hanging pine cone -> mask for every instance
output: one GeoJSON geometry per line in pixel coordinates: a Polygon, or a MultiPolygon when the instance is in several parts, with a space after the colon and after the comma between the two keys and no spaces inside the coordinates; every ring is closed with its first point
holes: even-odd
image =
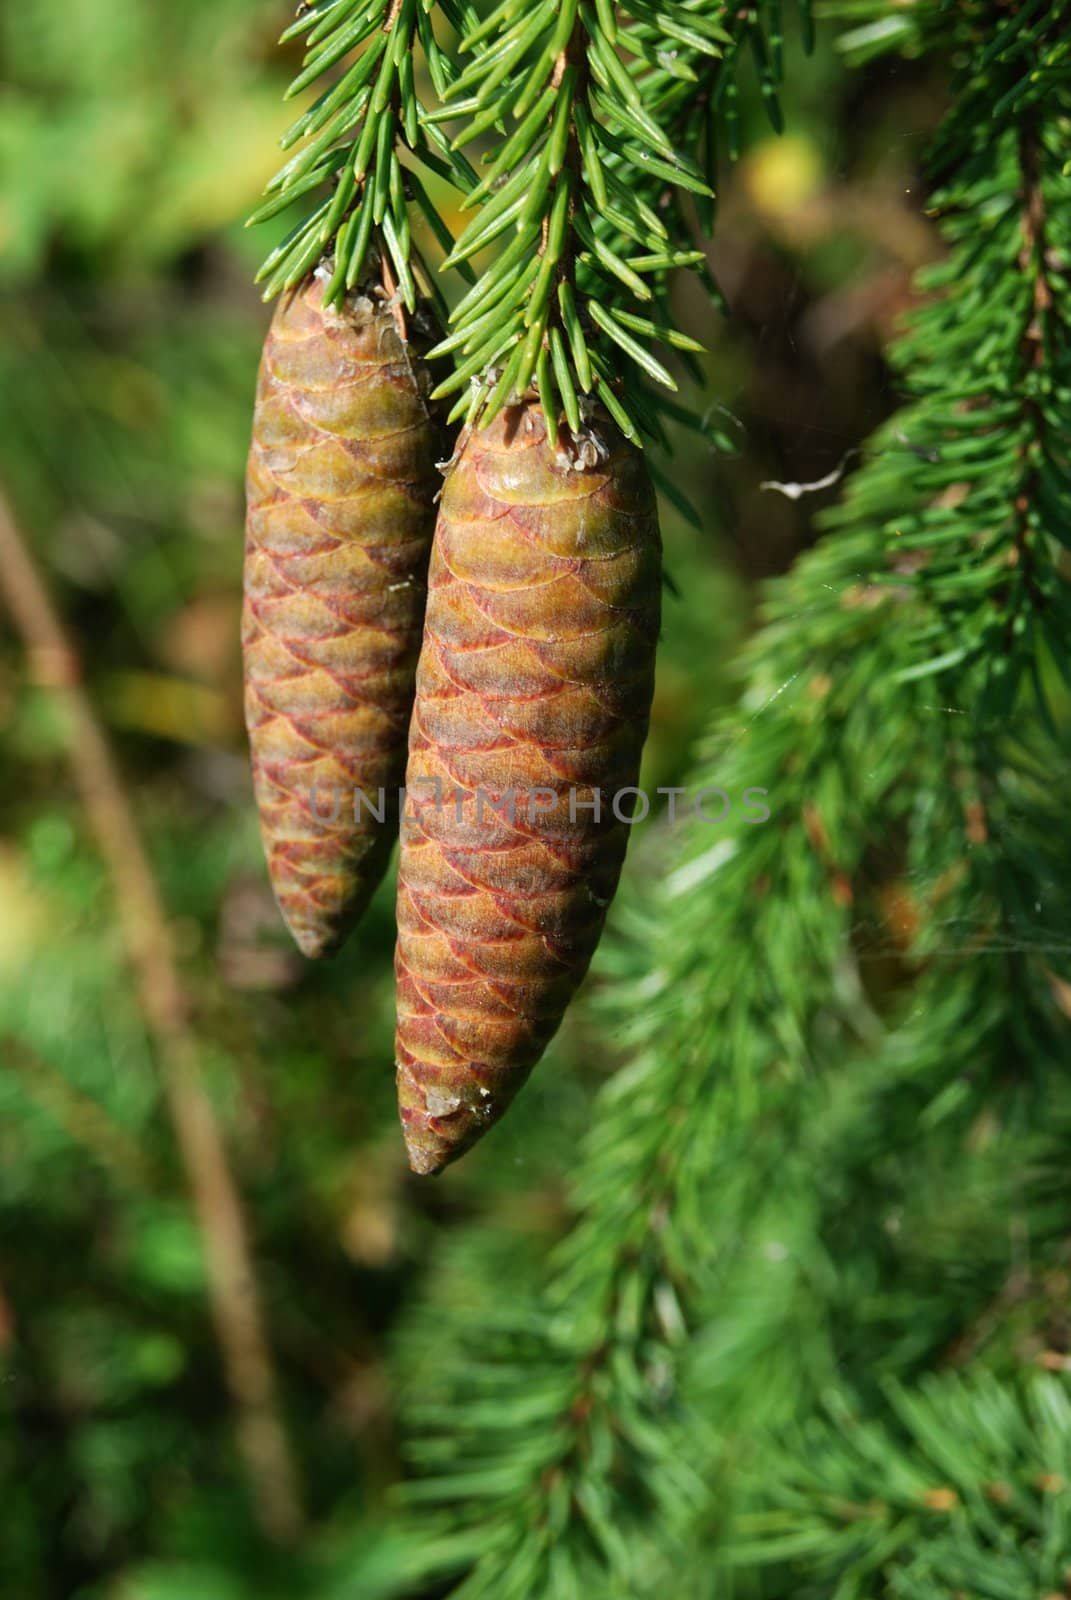
{"type": "MultiPolygon", "coordinates": [[[[428,603],[411,733],[398,891],[398,1027],[396,1051],[400,1111],[412,1168],[434,1173],[469,1147],[506,1109],[555,1032],[596,948],[623,863],[630,827],[611,809],[616,796],[635,785],[649,715],[660,608],[660,544],[654,495],[642,456],[602,415],[567,454],[548,439],[541,407],[532,403],[506,410],[484,431],[470,433],[446,479],[431,562],[428,603]]],[[[617,810],[627,818],[632,804],[623,796],[617,810]]]]}
{"type": "Polygon", "coordinates": [[[348,296],[339,308],[323,308],[323,279],[318,274],[278,306],[262,354],[247,477],[248,504],[243,633],[247,719],[257,802],[271,881],[283,916],[305,956],[323,956],[338,948],[383,876],[394,837],[423,613],[442,441],[425,399],[431,384],[420,351],[428,346],[409,327],[407,343],[382,290],[348,296]],[[369,804],[354,806],[358,790],[369,804]]]}

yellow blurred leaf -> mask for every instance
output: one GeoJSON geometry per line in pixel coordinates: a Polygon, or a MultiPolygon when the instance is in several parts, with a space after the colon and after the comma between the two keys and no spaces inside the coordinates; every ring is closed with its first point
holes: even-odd
{"type": "Polygon", "coordinates": [[[0,973],[10,974],[23,967],[32,951],[43,939],[48,923],[47,905],[39,888],[32,883],[21,854],[11,844],[0,842],[0,907],[4,908],[0,921],[0,973]]]}
{"type": "Polygon", "coordinates": [[[196,744],[215,743],[228,740],[237,729],[234,708],[226,696],[201,684],[151,672],[128,671],[111,675],[102,686],[102,696],[109,720],[115,725],[184,743],[196,744]]]}
{"type": "Polygon", "coordinates": [[[742,164],[742,176],[745,188],[752,203],[759,212],[770,218],[788,218],[817,199],[825,180],[824,166],[818,146],[804,135],[787,135],[763,140],[745,158],[742,164]]]}

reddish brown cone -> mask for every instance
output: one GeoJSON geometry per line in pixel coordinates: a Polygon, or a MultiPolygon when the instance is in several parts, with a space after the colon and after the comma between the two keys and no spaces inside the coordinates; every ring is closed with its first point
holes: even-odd
{"type": "MultiPolygon", "coordinates": [[[[396,1051],[400,1111],[411,1165],[417,1172],[434,1173],[469,1147],[505,1110],[546,1047],[594,953],[623,862],[630,828],[611,809],[615,796],[635,785],[647,728],[660,609],[660,545],[654,496],[642,456],[604,416],[567,452],[551,443],[537,403],[504,411],[486,430],[469,434],[446,481],[435,538],[410,743],[398,889],[398,1025],[396,1051]],[[587,804],[601,790],[601,817],[587,804]]],[[[628,817],[633,802],[622,796],[617,809],[628,817]]]]}
{"type": "Polygon", "coordinates": [[[271,881],[283,916],[301,950],[310,958],[333,952],[356,921],[384,873],[397,826],[397,789],[403,779],[406,741],[423,616],[441,442],[426,401],[430,380],[417,348],[401,339],[394,316],[379,296],[350,295],[340,308],[323,308],[323,282],[316,276],[278,306],[264,346],[246,483],[248,504],[243,631],[247,720],[257,801],[271,881]],[[360,789],[384,820],[362,805],[355,821],[354,794],[360,789]]]}

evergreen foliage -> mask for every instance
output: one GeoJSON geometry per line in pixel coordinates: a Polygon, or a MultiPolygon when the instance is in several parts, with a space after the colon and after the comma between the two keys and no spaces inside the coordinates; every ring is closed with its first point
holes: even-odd
{"type": "Polygon", "coordinates": [[[328,304],[359,280],[374,236],[381,237],[407,306],[415,306],[414,255],[425,293],[438,293],[412,241],[407,205],[415,201],[447,252],[445,265],[471,273],[467,263],[497,243],[500,247],[451,313],[452,330],[437,349],[456,361],[437,394],[462,393],[451,415],[485,423],[535,383],[553,426],[563,417],[575,435],[589,396],[599,399],[629,437],[638,440],[637,422],[665,444],[657,400],[644,393],[643,377],[674,391],[678,385],[647,341],[697,353],[703,346],[676,327],[668,301],[668,277],[678,268],[704,264],[704,251],[692,247],[683,194],[696,197],[702,222],[712,225],[718,116],[725,106],[730,150],[736,150],[737,57],[750,44],[770,117],[779,126],[777,91],[782,68],[781,6],[708,8],[701,0],[633,0],[621,5],[503,0],[484,17],[452,0],[438,9],[461,34],[456,61],[434,38],[431,1],[319,0],[303,10],[282,40],[306,35],[306,63],[288,92],[298,94],[357,52],[286,134],[283,147],[300,147],[269,184],[269,197],[250,221],[265,221],[311,192],[333,187],[264,261],[265,298],[292,287],[327,253],[334,257],[328,304]],[[451,241],[418,174],[402,162],[399,148],[463,190],[465,210],[474,210],[458,240],[451,241]],[[478,179],[460,150],[492,130],[497,137],[478,179]],[[418,46],[440,105],[426,109],[417,94],[414,53],[418,46]],[[459,122],[461,127],[449,141],[442,125],[459,122]]]}
{"type": "MultiPolygon", "coordinates": [[[[324,298],[329,305],[361,280],[373,235],[384,245],[407,308],[415,309],[414,260],[420,269],[423,292],[436,296],[436,286],[411,238],[409,204],[415,202],[441,241],[445,235],[437,212],[418,173],[401,164],[399,146],[432,171],[467,186],[472,174],[467,162],[453,152],[435,120],[427,118],[415,85],[414,50],[418,43],[437,94],[445,93],[456,72],[433,35],[432,5],[423,0],[372,0],[321,0],[303,7],[282,39],[306,38],[304,67],[288,88],[289,99],[331,74],[329,83],[283,137],[283,149],[298,148],[268,184],[268,198],[249,220],[264,222],[330,182],[331,191],[268,256],[261,270],[266,300],[300,282],[329,251],[335,267],[324,298]],[[340,75],[331,72],[339,62],[356,51],[355,59],[340,75]]],[[[463,13],[449,0],[438,7],[446,21],[457,28],[463,13]]]]}
{"type": "MultiPolygon", "coordinates": [[[[948,1541],[934,1520],[901,1523],[875,1546],[822,1512],[830,1491],[866,1503],[886,1447],[869,1438],[815,1463],[806,1438],[795,1445],[783,1491],[761,1428],[807,1412],[825,1388],[853,1381],[881,1408],[872,1380],[883,1370],[910,1380],[967,1335],[1008,1272],[1003,1218],[1045,1259],[1058,1260],[1063,1211],[1048,1189],[1068,1104],[1059,1079],[1066,1035],[1066,876],[1057,828],[1068,757],[1056,705],[1069,664],[1064,550],[1070,501],[1067,148],[1070,76],[1065,8],[935,4],[912,7],[909,44],[956,63],[950,109],[932,147],[933,199],[950,252],[919,284],[925,297],[896,353],[909,403],[876,434],[823,543],[774,588],[739,710],[713,735],[691,786],[767,793],[773,820],[711,838],[696,826],[633,948],[619,955],[607,1025],[632,1056],[601,1097],[574,1191],[576,1219],[545,1280],[505,1325],[465,1331],[451,1371],[423,1372],[415,1410],[418,1503],[446,1505],[443,1557],[469,1569],[458,1596],[548,1595],[715,1592],[718,1536],[738,1454],[758,1453],[765,1488],[791,1507],[797,1531],[766,1554],[815,1558],[803,1591],[798,1568],[769,1593],[861,1595],[879,1570],[895,1594],[1034,1594],[1071,1552],[1062,1524],[1014,1558],[1032,1588],[985,1568],[986,1521],[948,1541]],[[892,995],[867,995],[867,962],[891,953],[873,922],[890,879],[906,882],[893,930],[898,969],[892,995]]],[[[972,1389],[938,1384],[910,1415],[942,1441],[943,1460],[968,1445],[997,1380],[980,1377],[972,1389]]],[[[1008,1436],[992,1446],[998,1460],[1023,1430],[1015,1400],[997,1389],[1008,1436]]],[[[1061,1387],[1038,1390],[1059,1415],[1061,1387]]],[[[1012,1526],[990,1536],[1006,1551],[1012,1526]]]]}
{"type": "Polygon", "coordinates": [[[1005,1383],[983,1371],[968,1378],[948,1373],[923,1380],[913,1392],[891,1382],[887,1387],[888,1421],[879,1423],[854,1410],[839,1393],[793,1437],[785,1439],[787,1467],[772,1496],[777,1508],[748,1521],[733,1555],[743,1565],[796,1560],[799,1574],[791,1593],[857,1600],[874,1593],[917,1600],[947,1600],[964,1593],[1002,1600],[1066,1591],[1071,1530],[1071,1403],[1066,1382],[1043,1374],[1020,1383],[1005,1383]]]}
{"type": "MultiPolygon", "coordinates": [[[[1068,1382],[1069,890],[1063,792],[1068,782],[1071,30],[1068,1],[837,0],[826,12],[851,63],[909,62],[908,83],[944,83],[948,110],[931,146],[926,204],[946,241],[892,356],[905,403],[876,433],[818,545],[770,588],[735,708],[718,710],[738,593],[669,512],[667,538],[683,598],[668,609],[663,655],[690,711],[656,717],[660,780],[731,796],[723,823],[656,824],[635,842],[626,894],[587,1004],[502,1128],[434,1190],[404,1187],[389,1078],[391,914],[384,898],[342,964],[305,978],[267,932],[229,668],[206,666],[212,598],[235,599],[237,501],[257,332],[233,298],[249,236],[211,237],[221,195],[255,189],[274,97],[270,40],[256,54],[248,0],[191,1],[166,53],[145,0],[79,1],[57,23],[24,8],[0,24],[23,89],[0,102],[0,146],[13,152],[7,275],[41,275],[40,297],[2,304],[3,471],[87,648],[92,692],[118,735],[165,896],[180,928],[208,1072],[255,1225],[274,1352],[312,1516],[301,1549],[266,1550],[249,1513],[206,1303],[201,1254],[116,935],[109,890],[66,783],[63,730],[4,642],[0,673],[5,799],[0,1016],[3,1103],[0,1465],[12,1502],[0,1544],[0,1579],[13,1596],[353,1600],[438,1594],[499,1599],[1049,1600],[1071,1569],[1068,1382]],[[187,607],[201,618],[195,668],[176,669],[158,640],[187,607]],[[399,1473],[384,1349],[404,1408],[407,1481],[389,1518],[382,1487],[399,1473]],[[100,85],[130,113],[108,163],[100,85]],[[701,708],[712,726],[687,775],[676,752],[701,708]],[[211,251],[240,264],[215,301],[205,283],[211,251]],[[590,1105],[587,1087],[609,1058],[622,1064],[590,1105]],[[70,181],[72,149],[87,149],[85,187],[70,181]]],[[[436,36],[434,10],[338,0],[305,8],[290,43],[307,42],[306,92],[319,93],[264,210],[272,239],[302,217],[267,269],[269,293],[327,252],[339,294],[377,251],[405,299],[431,292],[434,270],[412,246],[424,218],[459,268],[477,271],[476,295],[446,274],[457,407],[484,418],[526,376],[573,425],[596,389],[657,447],[695,403],[674,284],[716,222],[711,196],[753,124],[829,64],[783,57],[777,5],[579,4],[557,54],[555,7],[457,8],[436,36]],[[563,186],[573,208],[545,280],[539,248],[563,186]],[[565,51],[565,146],[545,91],[565,51]]],[[[710,498],[713,482],[682,449],[678,476],[710,498]]],[[[708,378],[715,403],[729,398],[731,351],[708,378]]]]}

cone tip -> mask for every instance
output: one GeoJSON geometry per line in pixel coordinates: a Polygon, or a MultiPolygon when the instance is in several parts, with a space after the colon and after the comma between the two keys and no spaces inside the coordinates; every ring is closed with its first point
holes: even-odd
{"type": "Polygon", "coordinates": [[[336,928],[306,923],[298,924],[288,921],[288,928],[301,954],[310,961],[319,961],[328,959],[337,953],[343,941],[343,937],[336,928]]]}
{"type": "Polygon", "coordinates": [[[403,1130],[408,1161],[411,1171],[420,1176],[438,1176],[449,1163],[452,1152],[437,1151],[417,1142],[415,1137],[407,1130],[403,1130]]]}

